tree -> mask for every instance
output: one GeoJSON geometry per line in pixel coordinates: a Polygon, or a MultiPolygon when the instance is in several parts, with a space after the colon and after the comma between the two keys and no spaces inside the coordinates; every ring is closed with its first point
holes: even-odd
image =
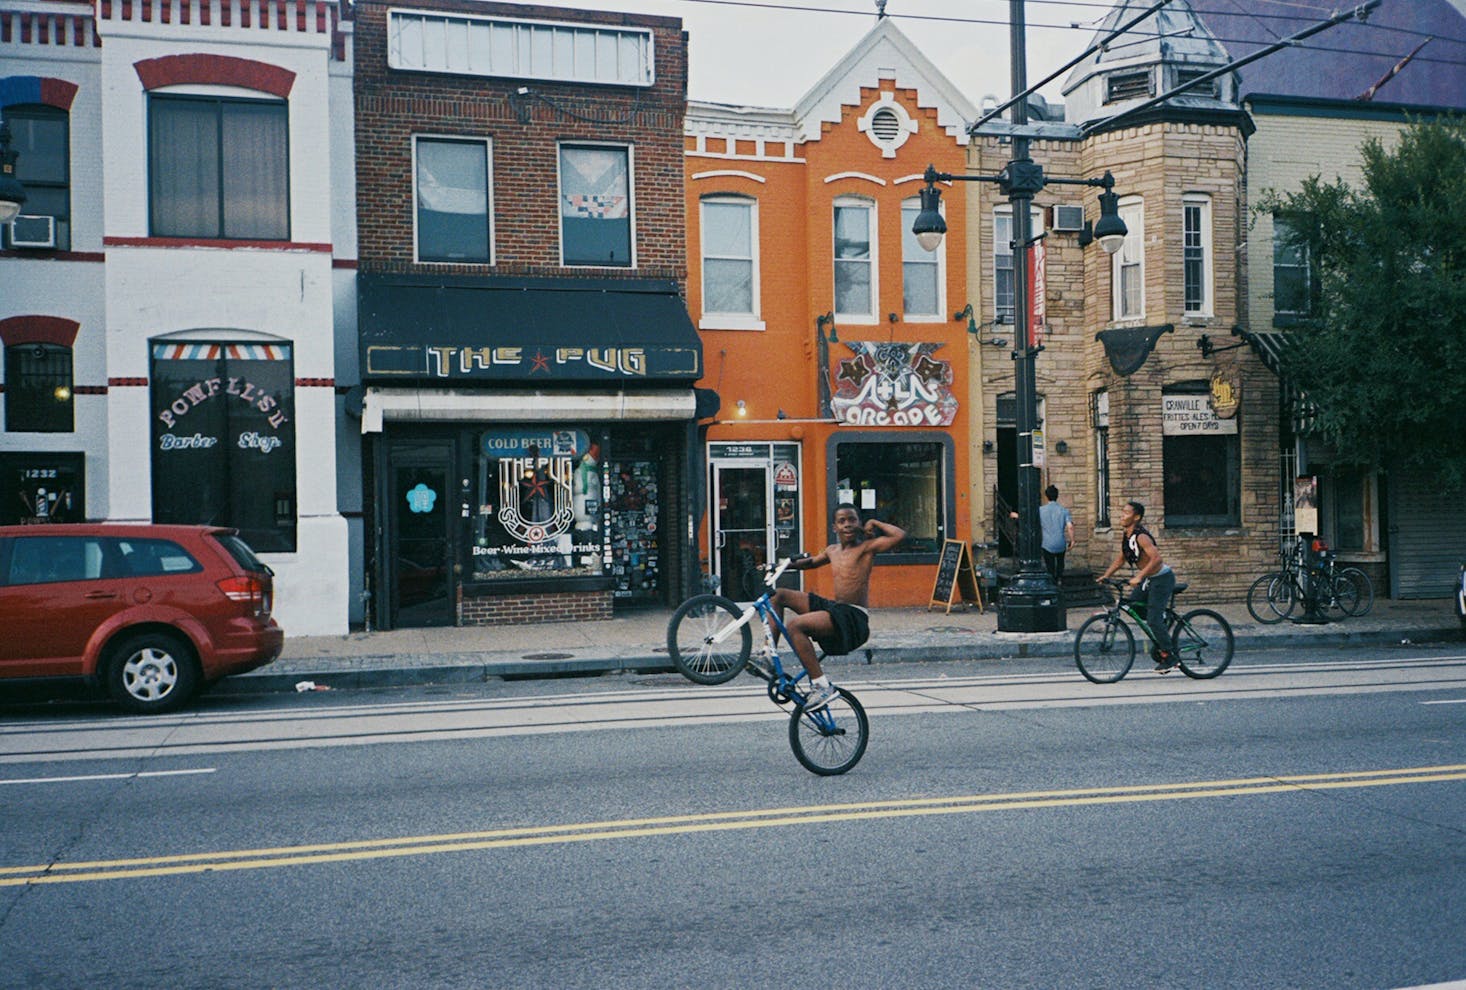
{"type": "Polygon", "coordinates": [[[1291,247],[1305,248],[1313,278],[1311,315],[1297,326],[1283,360],[1284,374],[1302,390],[1316,409],[1315,431],[1345,458],[1365,467],[1413,466],[1427,469],[1445,489],[1466,485],[1466,120],[1409,124],[1393,151],[1372,138],[1362,146],[1363,189],[1356,191],[1340,180],[1328,184],[1315,175],[1292,194],[1267,193],[1258,209],[1292,218],[1285,234],[1291,247]]]}

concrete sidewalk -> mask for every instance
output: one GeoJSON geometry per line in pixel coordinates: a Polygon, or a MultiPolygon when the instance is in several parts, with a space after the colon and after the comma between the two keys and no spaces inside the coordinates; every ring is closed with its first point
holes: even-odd
{"type": "MultiPolygon", "coordinates": [[[[342,637],[288,637],[281,658],[265,668],[219,682],[216,692],[291,691],[302,680],[337,689],[420,684],[480,682],[491,678],[528,678],[625,671],[647,673],[672,671],[665,638],[671,610],[651,609],[600,622],[552,623],[512,626],[415,629],[352,633],[342,637]]],[[[840,668],[858,664],[1038,657],[1048,665],[1072,663],[1074,633],[1095,607],[1070,608],[1066,632],[1021,634],[997,632],[997,611],[954,608],[950,613],[913,607],[874,609],[871,618],[871,639],[862,650],[830,664],[837,680],[840,668]]],[[[1456,640],[1462,636],[1450,598],[1426,600],[1377,600],[1369,615],[1310,626],[1287,621],[1274,625],[1256,624],[1240,601],[1208,605],[1226,616],[1234,630],[1238,655],[1253,650],[1456,640]]],[[[1182,599],[1182,605],[1189,609],[1204,604],[1182,599]]]]}

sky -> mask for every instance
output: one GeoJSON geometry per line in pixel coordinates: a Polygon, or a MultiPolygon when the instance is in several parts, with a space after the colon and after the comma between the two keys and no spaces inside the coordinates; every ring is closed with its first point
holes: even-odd
{"type": "MultiPolygon", "coordinates": [[[[876,23],[875,0],[754,0],[750,5],[689,0],[555,0],[563,6],[584,9],[608,9],[680,17],[689,36],[689,99],[788,109],[876,23]]],[[[886,12],[919,49],[976,106],[989,94],[1005,102],[1011,93],[1009,0],[887,0],[886,12]]],[[[1081,2],[1026,0],[1028,82],[1032,84],[1082,52],[1092,40],[1099,20],[1113,7],[1112,0],[1081,2]]],[[[1059,100],[1062,77],[1040,91],[1044,97],[1059,100]]]]}

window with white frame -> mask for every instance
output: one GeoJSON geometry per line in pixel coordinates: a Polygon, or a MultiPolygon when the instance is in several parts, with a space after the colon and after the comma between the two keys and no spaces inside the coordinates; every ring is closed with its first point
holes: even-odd
{"type": "Polygon", "coordinates": [[[759,319],[758,245],[758,201],[750,197],[725,194],[702,197],[700,204],[703,315],[705,319],[731,325],[750,326],[759,319]]]}
{"type": "Polygon", "coordinates": [[[560,147],[560,197],[562,264],[569,266],[628,267],[633,266],[631,147],[623,146],[566,144],[560,147]]]}
{"type": "MultiPolygon", "coordinates": [[[[994,305],[996,318],[1005,323],[1014,324],[1015,297],[1016,287],[1014,276],[1014,227],[1011,206],[1004,204],[994,208],[993,223],[994,241],[993,245],[994,305]]],[[[1030,237],[1035,236],[1043,231],[1043,218],[1040,210],[1030,209],[1030,237]]]]}
{"type": "Polygon", "coordinates": [[[1186,194],[1183,198],[1183,276],[1184,310],[1187,315],[1210,315],[1214,312],[1213,283],[1212,207],[1210,197],[1203,194],[1186,194]]]}
{"type": "Polygon", "coordinates": [[[489,141],[423,137],[414,138],[414,194],[417,261],[492,264],[492,221],[490,173],[491,145],[489,141]]]}
{"type": "Polygon", "coordinates": [[[1095,434],[1095,490],[1096,494],[1095,511],[1095,526],[1105,527],[1110,525],[1110,499],[1109,426],[1109,398],[1107,390],[1098,390],[1092,394],[1092,417],[1095,434]]]}
{"type": "Polygon", "coordinates": [[[153,93],[149,98],[149,141],[148,156],[150,231],[153,236],[210,239],[289,240],[289,155],[287,103],[280,100],[252,100],[153,93]]]}
{"type": "Polygon", "coordinates": [[[843,197],[835,201],[833,212],[833,231],[835,315],[851,322],[875,322],[875,302],[877,298],[875,222],[877,209],[872,201],[852,197],[843,197]]]}
{"type": "Polygon", "coordinates": [[[920,199],[914,197],[903,201],[900,220],[901,226],[903,271],[903,310],[906,317],[929,317],[942,318],[944,311],[941,274],[943,253],[942,247],[930,252],[923,249],[911,231],[920,208],[920,199]]]}
{"type": "Polygon", "coordinates": [[[1144,317],[1144,244],[1143,201],[1137,198],[1119,201],[1118,212],[1128,231],[1120,249],[1112,256],[1112,318],[1116,320],[1138,319],[1144,317]]]}

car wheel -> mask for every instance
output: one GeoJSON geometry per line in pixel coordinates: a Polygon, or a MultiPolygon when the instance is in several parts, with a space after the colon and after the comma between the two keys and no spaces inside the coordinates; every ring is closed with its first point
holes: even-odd
{"type": "Polygon", "coordinates": [[[199,679],[197,661],[192,648],[179,636],[161,632],[148,632],[134,635],[120,641],[112,651],[105,678],[108,693],[123,707],[133,712],[147,714],[174,710],[194,695],[199,679]]]}

